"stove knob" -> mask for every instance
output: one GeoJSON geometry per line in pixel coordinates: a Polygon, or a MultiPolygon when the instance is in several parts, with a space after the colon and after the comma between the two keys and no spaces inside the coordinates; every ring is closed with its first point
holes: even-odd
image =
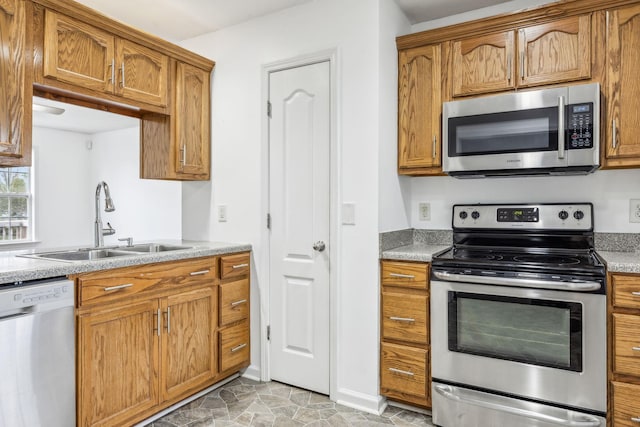
{"type": "Polygon", "coordinates": [[[569,215],[567,211],[565,210],[561,210],[558,215],[561,220],[565,220],[567,219],[569,215]]]}
{"type": "Polygon", "coordinates": [[[478,219],[480,217],[480,213],[477,211],[473,211],[471,215],[473,219],[478,219]]]}
{"type": "Polygon", "coordinates": [[[573,215],[576,220],[580,220],[584,218],[584,214],[583,211],[579,210],[576,210],[573,215]]]}
{"type": "Polygon", "coordinates": [[[464,220],[465,219],[468,217],[468,213],[466,211],[462,211],[459,213],[459,217],[464,220]]]}

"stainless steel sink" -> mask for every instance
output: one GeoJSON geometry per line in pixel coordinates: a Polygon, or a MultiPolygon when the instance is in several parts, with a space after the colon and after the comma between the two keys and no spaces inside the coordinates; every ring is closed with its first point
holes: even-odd
{"type": "Polygon", "coordinates": [[[193,247],[187,246],[173,245],[154,243],[147,243],[143,244],[137,244],[130,246],[117,247],[117,251],[140,252],[148,253],[157,252],[175,251],[178,250],[190,249],[193,247]]]}
{"type": "Polygon", "coordinates": [[[123,251],[112,249],[77,249],[79,250],[59,251],[38,253],[22,255],[19,255],[23,257],[42,259],[65,261],[80,261],[95,260],[114,257],[127,256],[131,256],[135,254],[127,251],[123,251]]]}

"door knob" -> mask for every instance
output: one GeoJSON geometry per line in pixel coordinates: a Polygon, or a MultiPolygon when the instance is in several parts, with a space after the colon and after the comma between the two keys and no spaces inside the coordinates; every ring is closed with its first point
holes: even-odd
{"type": "Polygon", "coordinates": [[[313,249],[319,252],[321,252],[325,250],[325,243],[322,241],[318,241],[313,245],[313,249]]]}

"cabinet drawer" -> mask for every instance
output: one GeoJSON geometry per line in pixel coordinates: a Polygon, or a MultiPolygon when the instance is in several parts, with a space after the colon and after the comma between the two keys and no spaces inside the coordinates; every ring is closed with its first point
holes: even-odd
{"type": "Polygon", "coordinates": [[[637,427],[640,423],[640,402],[637,395],[640,395],[640,385],[631,384],[616,382],[612,382],[613,396],[613,425],[616,427],[637,427]]]}
{"type": "Polygon", "coordinates": [[[231,368],[243,365],[249,363],[250,337],[248,320],[240,324],[224,329],[219,332],[220,336],[220,371],[222,372],[231,368]]]}
{"type": "Polygon", "coordinates": [[[612,280],[613,294],[613,307],[630,308],[640,309],[640,275],[614,275],[611,276],[612,280]]]}
{"type": "Polygon", "coordinates": [[[382,264],[382,278],[381,276],[382,285],[391,285],[411,288],[428,289],[428,265],[424,263],[415,263],[388,261],[383,261],[382,264]]]}
{"type": "Polygon", "coordinates": [[[215,257],[196,259],[137,266],[85,274],[78,276],[78,300],[80,306],[90,304],[102,303],[132,296],[147,290],[158,290],[190,285],[212,283],[216,280],[215,257]]]}
{"type": "Polygon", "coordinates": [[[249,279],[247,278],[235,281],[226,283],[220,285],[219,302],[219,314],[220,318],[219,322],[221,326],[225,325],[247,318],[249,314],[249,279]]]}
{"type": "Polygon", "coordinates": [[[241,254],[222,256],[220,259],[220,278],[225,279],[244,276],[249,274],[250,270],[250,253],[243,253],[241,254]]]}
{"type": "Polygon", "coordinates": [[[424,295],[407,294],[399,292],[382,292],[382,332],[383,338],[391,339],[395,339],[419,343],[428,344],[429,319],[428,314],[428,308],[429,300],[428,296],[424,295]]]}
{"type": "Polygon", "coordinates": [[[381,388],[392,390],[420,397],[428,397],[427,381],[428,369],[428,351],[424,349],[419,349],[405,346],[383,343],[382,348],[381,373],[381,388]]]}
{"type": "Polygon", "coordinates": [[[613,314],[613,318],[614,364],[613,369],[616,373],[640,376],[640,316],[617,314],[613,314]]]}

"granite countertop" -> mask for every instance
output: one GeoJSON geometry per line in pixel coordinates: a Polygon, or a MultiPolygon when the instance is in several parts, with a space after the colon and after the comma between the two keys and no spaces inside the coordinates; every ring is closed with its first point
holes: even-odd
{"type": "Polygon", "coordinates": [[[404,261],[413,261],[430,262],[435,255],[449,248],[451,245],[436,245],[418,243],[414,244],[406,245],[383,251],[381,255],[382,259],[404,261]]]}
{"type": "Polygon", "coordinates": [[[607,272],[622,273],[640,273],[640,252],[603,251],[597,250],[597,252],[606,263],[607,272]]]}
{"type": "Polygon", "coordinates": [[[187,249],[150,253],[136,253],[131,255],[84,261],[57,261],[19,257],[15,255],[43,252],[46,250],[17,251],[0,253],[0,284],[70,275],[71,274],[103,270],[129,266],[217,255],[239,252],[250,251],[252,245],[235,243],[196,241],[163,241],[157,241],[157,243],[174,244],[191,247],[187,249]]]}

